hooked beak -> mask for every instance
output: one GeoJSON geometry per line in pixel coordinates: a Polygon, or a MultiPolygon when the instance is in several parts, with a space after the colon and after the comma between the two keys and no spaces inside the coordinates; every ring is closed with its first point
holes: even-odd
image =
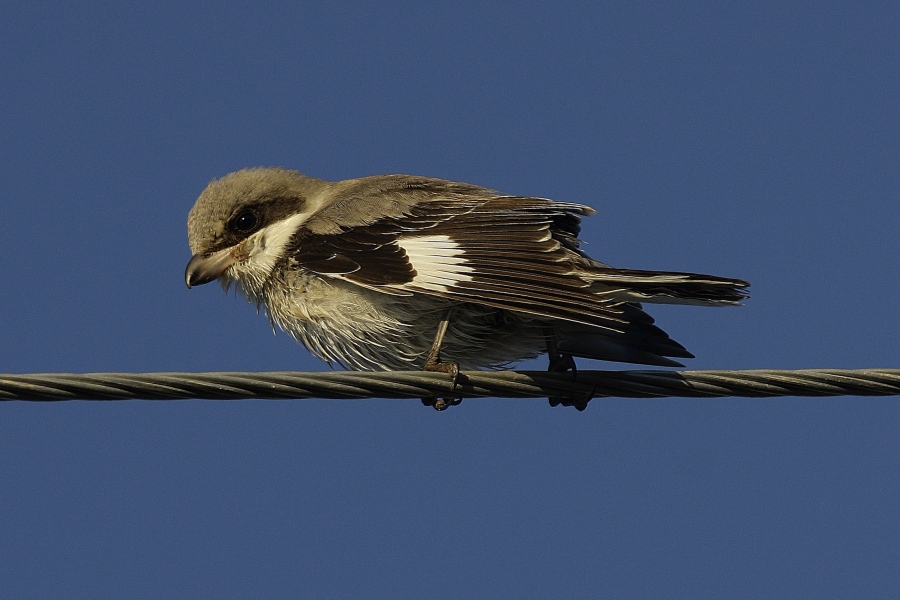
{"type": "Polygon", "coordinates": [[[197,254],[192,257],[187,266],[185,273],[185,281],[188,288],[205,284],[211,282],[219,277],[238,260],[233,256],[230,248],[211,254],[197,254]]]}

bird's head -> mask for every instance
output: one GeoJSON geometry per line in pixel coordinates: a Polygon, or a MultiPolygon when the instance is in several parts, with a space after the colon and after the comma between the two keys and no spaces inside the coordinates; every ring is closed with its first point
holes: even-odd
{"type": "Polygon", "coordinates": [[[210,183],[200,195],[188,216],[188,239],[193,256],[186,267],[185,280],[189,288],[219,279],[226,286],[237,280],[243,284],[266,281],[284,252],[288,243],[298,229],[318,207],[322,181],[304,176],[298,172],[279,168],[256,168],[237,171],[210,183]]]}

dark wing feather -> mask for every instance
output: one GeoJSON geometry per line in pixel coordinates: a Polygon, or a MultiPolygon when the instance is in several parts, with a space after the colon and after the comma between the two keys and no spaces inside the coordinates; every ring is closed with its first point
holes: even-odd
{"type": "Polygon", "coordinates": [[[415,276],[415,272],[403,249],[397,243],[398,233],[382,226],[378,232],[368,231],[364,228],[358,228],[342,234],[323,236],[308,235],[299,239],[292,256],[304,268],[320,275],[340,276],[344,279],[368,287],[390,286],[410,282],[415,276]]]}
{"type": "MultiPolygon", "coordinates": [[[[320,274],[338,276],[348,281],[394,294],[400,291],[429,294],[463,302],[472,302],[534,315],[581,323],[619,332],[629,323],[618,300],[591,292],[591,283],[579,277],[575,261],[584,255],[577,249],[581,215],[593,214],[590,207],[535,198],[498,196],[482,188],[452,188],[440,180],[424,180],[416,186],[387,189],[385,185],[378,186],[379,194],[391,196],[391,211],[400,205],[407,207],[402,215],[382,217],[371,224],[346,228],[337,233],[318,235],[314,232],[322,221],[321,215],[310,221],[305,232],[298,237],[293,258],[303,267],[320,274]],[[455,249],[453,256],[459,274],[461,267],[464,278],[446,277],[446,285],[425,285],[417,281],[417,264],[440,270],[442,255],[408,257],[403,242],[423,236],[444,236],[455,249]],[[426,181],[437,181],[431,188],[426,181]]],[[[382,201],[382,195],[368,198],[358,197],[354,202],[374,205],[382,201]]],[[[352,211],[354,203],[344,202],[340,210],[352,211]]],[[[443,281],[441,271],[429,274],[443,281]]],[[[332,211],[328,221],[336,218],[332,211]]]]}

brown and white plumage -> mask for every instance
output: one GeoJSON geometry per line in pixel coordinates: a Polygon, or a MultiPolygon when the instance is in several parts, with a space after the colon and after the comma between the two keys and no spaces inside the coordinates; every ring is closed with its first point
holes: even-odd
{"type": "Polygon", "coordinates": [[[330,183],[284,169],[261,168],[238,171],[208,185],[189,214],[188,231],[192,257],[185,276],[189,287],[219,278],[226,286],[235,282],[248,299],[264,307],[271,320],[327,362],[360,369],[421,369],[439,321],[451,308],[449,329],[443,343],[443,355],[466,368],[497,367],[543,353],[551,336],[562,354],[617,361],[661,365],[679,365],[666,357],[693,357],[659,328],[637,303],[646,302],[729,305],[746,298],[746,281],[697,274],[615,269],[588,257],[579,247],[580,218],[595,213],[587,206],[538,198],[507,196],[470,184],[406,175],[376,176],[330,183]]]}

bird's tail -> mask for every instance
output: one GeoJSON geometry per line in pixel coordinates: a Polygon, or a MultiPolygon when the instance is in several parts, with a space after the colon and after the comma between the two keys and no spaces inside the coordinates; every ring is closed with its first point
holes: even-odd
{"type": "Polygon", "coordinates": [[[743,280],[693,273],[619,269],[604,267],[592,267],[583,277],[592,282],[592,287],[599,293],[607,294],[627,302],[638,302],[672,304],[686,304],[710,306],[736,305],[749,296],[747,289],[750,284],[743,280]]]}

